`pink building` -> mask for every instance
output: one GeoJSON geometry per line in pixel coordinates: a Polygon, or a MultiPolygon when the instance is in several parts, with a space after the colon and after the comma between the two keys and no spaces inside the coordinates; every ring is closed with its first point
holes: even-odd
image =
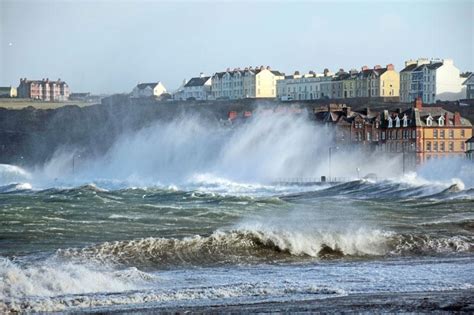
{"type": "Polygon", "coordinates": [[[49,79],[35,80],[28,80],[25,78],[20,80],[20,84],[18,88],[18,98],[28,98],[41,100],[48,101],[63,101],[68,100],[70,92],[69,88],[66,82],[62,81],[59,79],[56,81],[50,81],[49,79]]]}

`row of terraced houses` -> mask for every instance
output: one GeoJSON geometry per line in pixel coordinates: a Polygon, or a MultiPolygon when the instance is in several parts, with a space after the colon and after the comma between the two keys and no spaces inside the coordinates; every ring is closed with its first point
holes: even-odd
{"type": "Polygon", "coordinates": [[[311,71],[305,75],[297,71],[291,75],[287,75],[268,66],[252,67],[230,69],[207,76],[201,75],[184,82],[182,86],[174,93],[173,98],[180,100],[202,100],[260,98],[277,98],[283,101],[300,100],[364,98],[376,98],[404,102],[411,102],[419,96],[425,104],[431,104],[437,101],[453,101],[469,98],[474,98],[474,78],[471,73],[461,73],[451,59],[420,59],[406,61],[404,69],[398,72],[392,63],[385,66],[376,65],[372,67],[364,66],[359,70],[353,69],[349,71],[340,70],[334,73],[326,69],[321,73],[311,71]]]}

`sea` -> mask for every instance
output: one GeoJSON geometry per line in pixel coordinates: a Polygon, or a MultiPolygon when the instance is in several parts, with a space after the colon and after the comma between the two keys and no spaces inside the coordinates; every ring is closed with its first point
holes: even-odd
{"type": "Polygon", "coordinates": [[[305,136],[311,123],[276,118],[263,129],[261,121],[225,131],[212,129],[200,122],[180,121],[148,128],[119,140],[103,158],[85,158],[83,151],[63,150],[44,166],[0,164],[0,313],[32,312],[141,313],[161,311],[175,312],[196,311],[202,312],[301,311],[394,311],[473,310],[474,280],[474,174],[471,162],[463,160],[437,161],[402,175],[399,157],[389,157],[381,163],[362,164],[355,154],[335,152],[332,173],[344,179],[329,182],[280,180],[309,174],[315,178],[329,171],[325,144],[315,144],[319,152],[307,151],[315,135],[305,136]],[[412,295],[409,308],[403,299],[412,295]],[[359,175],[352,163],[360,163],[359,175]],[[367,173],[380,175],[364,177],[367,173]]]}

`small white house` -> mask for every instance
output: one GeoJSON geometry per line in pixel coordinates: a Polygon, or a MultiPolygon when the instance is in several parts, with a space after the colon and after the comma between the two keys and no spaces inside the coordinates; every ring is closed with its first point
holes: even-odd
{"type": "Polygon", "coordinates": [[[154,83],[141,83],[136,86],[133,90],[131,94],[131,98],[135,98],[158,97],[162,95],[162,94],[167,92],[165,87],[164,86],[161,82],[158,82],[154,83]]]}
{"type": "Polygon", "coordinates": [[[192,78],[183,86],[182,91],[182,100],[206,100],[210,97],[211,91],[211,83],[212,81],[210,76],[203,76],[201,73],[201,76],[192,78]]]}

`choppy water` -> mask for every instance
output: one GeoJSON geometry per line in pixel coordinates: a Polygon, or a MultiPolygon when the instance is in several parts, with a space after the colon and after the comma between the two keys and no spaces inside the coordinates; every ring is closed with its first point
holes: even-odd
{"type": "Polygon", "coordinates": [[[192,118],[157,124],[120,138],[103,157],[85,157],[81,150],[58,151],[51,161],[40,167],[21,168],[11,165],[0,165],[0,313],[11,311],[56,311],[105,310],[186,306],[237,305],[264,302],[316,300],[367,293],[440,292],[461,290],[472,295],[474,283],[474,169],[472,163],[459,160],[434,161],[402,177],[400,156],[365,155],[355,152],[333,152],[333,176],[354,177],[356,166],[361,175],[375,172],[379,177],[378,181],[355,180],[329,185],[282,186],[271,183],[282,177],[317,177],[328,174],[328,134],[306,119],[284,116],[258,118],[257,114],[254,121],[228,129],[192,118]]]}
{"type": "Polygon", "coordinates": [[[223,194],[216,183],[195,183],[182,190],[178,187],[107,189],[92,185],[63,189],[32,190],[28,185],[6,185],[0,188],[0,310],[75,310],[83,308],[111,309],[134,306],[216,305],[221,304],[314,299],[368,292],[403,292],[472,289],[474,284],[473,255],[474,233],[474,190],[461,184],[443,185],[412,184],[390,181],[352,181],[334,185],[295,186],[247,185],[232,194],[223,194]]]}

